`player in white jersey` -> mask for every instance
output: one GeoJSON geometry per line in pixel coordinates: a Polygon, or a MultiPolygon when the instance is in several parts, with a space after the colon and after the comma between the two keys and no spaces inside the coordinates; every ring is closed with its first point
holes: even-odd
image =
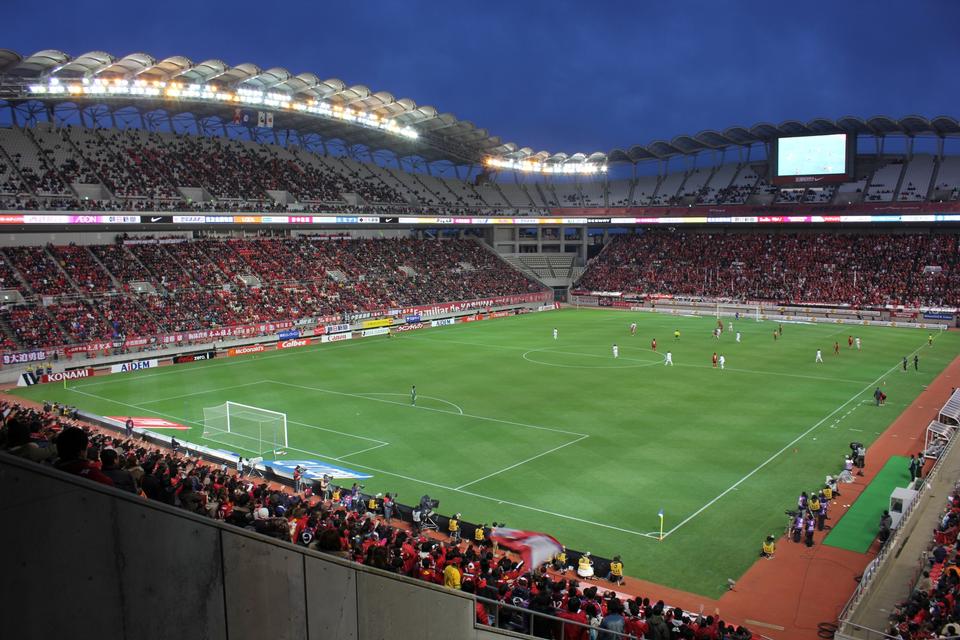
{"type": "Polygon", "coordinates": [[[818,349],[817,351],[816,349],[815,363],[822,363],[823,361],[822,357],[822,353],[820,349],[818,349]]]}
{"type": "Polygon", "coordinates": [[[855,339],[855,342],[856,350],[860,350],[861,348],[861,340],[858,335],[855,339]]]}
{"type": "Polygon", "coordinates": [[[673,366],[672,353],[669,351],[667,351],[664,363],[666,365],[673,366]]]}
{"type": "Polygon", "coordinates": [[[619,348],[617,344],[613,344],[612,347],[612,352],[613,356],[615,359],[619,357],[619,348]]]}
{"type": "Polygon", "coordinates": [[[734,328],[732,320],[730,323],[729,321],[728,330],[731,332],[733,332],[734,328]]]}
{"type": "Polygon", "coordinates": [[[720,369],[724,369],[725,367],[725,357],[724,355],[720,355],[718,360],[720,369]]]}
{"type": "Polygon", "coordinates": [[[738,332],[736,332],[736,342],[739,343],[741,342],[741,334],[738,330],[738,332]]]}
{"type": "Polygon", "coordinates": [[[635,323],[631,323],[629,328],[630,330],[630,335],[636,335],[637,328],[637,324],[635,323]]]}
{"type": "Polygon", "coordinates": [[[554,341],[558,339],[558,329],[556,328],[554,328],[552,333],[554,341]]]}

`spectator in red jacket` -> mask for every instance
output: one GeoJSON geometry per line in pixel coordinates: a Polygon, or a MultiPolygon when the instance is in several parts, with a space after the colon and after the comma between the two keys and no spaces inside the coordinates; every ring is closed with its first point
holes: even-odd
{"type": "Polygon", "coordinates": [[[71,426],[64,429],[57,439],[57,448],[59,456],[59,460],[56,465],[58,469],[104,484],[113,486],[113,481],[107,476],[94,464],[87,460],[88,436],[81,428],[71,426]]]}

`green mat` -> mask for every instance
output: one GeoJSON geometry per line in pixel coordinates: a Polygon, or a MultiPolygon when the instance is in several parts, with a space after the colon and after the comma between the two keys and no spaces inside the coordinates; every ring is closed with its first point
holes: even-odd
{"type": "MultiPolygon", "coordinates": [[[[889,507],[889,496],[895,487],[906,487],[909,483],[909,458],[901,456],[893,456],[889,460],[848,511],[834,527],[825,539],[824,544],[862,553],[867,551],[877,535],[882,512],[889,507]]],[[[840,485],[841,494],[845,485],[840,485]]],[[[844,500],[842,495],[839,500],[844,500]]]]}

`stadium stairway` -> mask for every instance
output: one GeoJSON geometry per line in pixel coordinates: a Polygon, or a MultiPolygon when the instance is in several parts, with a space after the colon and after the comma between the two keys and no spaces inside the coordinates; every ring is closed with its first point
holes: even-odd
{"type": "Polygon", "coordinates": [[[139,638],[196,637],[225,639],[270,638],[348,638],[359,640],[398,638],[488,640],[522,636],[489,628],[474,628],[474,602],[469,595],[384,572],[299,547],[142,498],[0,452],[0,505],[17,505],[19,525],[5,526],[3,538],[6,548],[20,550],[19,560],[7,568],[5,586],[0,591],[6,606],[19,614],[0,617],[0,637],[45,638],[76,636],[78,619],[89,629],[112,629],[116,637],[139,638]],[[43,520],[43,528],[26,525],[43,520]]]}

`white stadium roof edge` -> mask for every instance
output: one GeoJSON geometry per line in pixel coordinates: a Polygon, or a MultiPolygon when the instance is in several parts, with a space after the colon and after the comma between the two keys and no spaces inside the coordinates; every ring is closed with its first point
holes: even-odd
{"type": "MultiPolygon", "coordinates": [[[[12,50],[0,49],[0,99],[11,103],[44,97],[20,95],[9,90],[18,82],[33,82],[52,79],[114,78],[202,84],[213,82],[229,89],[246,88],[284,93],[293,99],[314,100],[374,114],[415,130],[420,138],[410,139],[332,119],[321,119],[295,112],[277,112],[277,126],[309,131],[376,150],[388,150],[402,157],[417,156],[429,162],[445,160],[455,163],[482,163],[486,157],[537,161],[545,164],[639,162],[766,143],[782,136],[843,133],[883,137],[888,135],[952,137],[960,135],[958,119],[947,116],[928,118],[912,115],[897,119],[886,116],[866,118],[847,116],[836,119],[817,118],[805,123],[791,120],[779,124],[759,123],[750,127],[736,126],[720,131],[711,130],[604,152],[566,154],[535,151],[493,135],[473,123],[406,98],[398,98],[387,92],[375,92],[363,85],[348,86],[336,77],[324,80],[310,72],[294,74],[280,67],[265,69],[248,62],[231,67],[221,60],[211,59],[197,63],[180,55],[159,60],[143,52],[119,57],[97,50],[74,57],[57,50],[41,50],[26,57],[12,50]]],[[[222,106],[191,104],[178,109],[204,116],[222,114],[222,106]]],[[[86,100],[94,100],[143,106],[144,99],[127,96],[97,96],[86,100]]],[[[150,101],[149,108],[170,108],[166,101],[150,101]]],[[[58,99],[76,101],[76,95],[58,99]]]]}

